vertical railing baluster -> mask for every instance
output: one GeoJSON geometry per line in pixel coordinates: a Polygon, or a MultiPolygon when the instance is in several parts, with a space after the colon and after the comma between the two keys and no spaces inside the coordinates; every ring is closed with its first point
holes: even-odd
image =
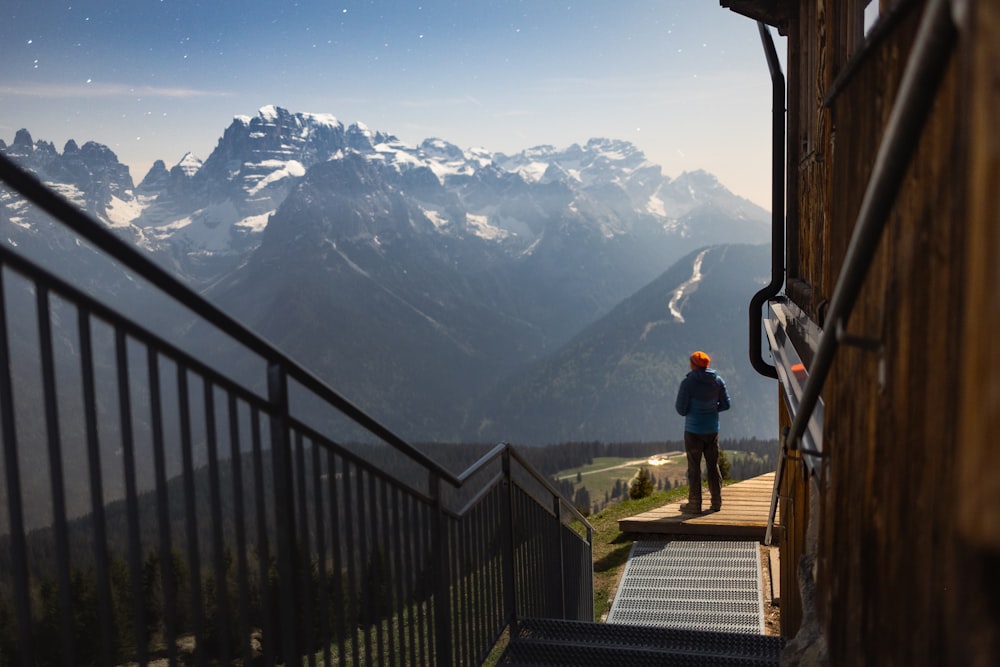
{"type": "Polygon", "coordinates": [[[545,615],[547,598],[546,589],[546,544],[545,521],[548,517],[535,502],[528,502],[535,500],[526,489],[522,495],[526,513],[530,513],[532,518],[531,529],[526,536],[530,546],[531,559],[528,580],[534,592],[534,603],[532,607],[532,615],[537,616],[545,615]]]}
{"type": "Polygon", "coordinates": [[[195,652],[196,664],[202,665],[206,664],[204,641],[205,633],[205,623],[199,545],[198,528],[192,445],[192,430],[187,375],[187,371],[180,362],[176,362],[176,373],[178,408],[180,427],[180,442],[182,458],[182,480],[183,484],[189,577],[191,598],[191,610],[193,621],[193,632],[196,639],[195,652]]]}
{"type": "Polygon", "coordinates": [[[343,538],[347,565],[347,609],[349,613],[347,627],[349,631],[353,662],[356,665],[360,664],[360,645],[358,628],[360,621],[361,588],[358,570],[363,566],[356,567],[356,557],[360,549],[359,545],[355,539],[354,522],[355,515],[352,488],[358,480],[351,481],[358,467],[344,458],[343,488],[345,525],[343,538]]]}
{"type": "Polygon", "coordinates": [[[494,617],[502,629],[506,624],[504,590],[505,562],[509,559],[505,547],[507,540],[504,535],[505,527],[503,520],[503,506],[509,500],[504,488],[502,480],[495,487],[492,500],[492,524],[494,528],[492,542],[493,564],[493,597],[494,617]]]}
{"type": "MultiPolygon", "coordinates": [[[[230,444],[230,456],[234,515],[233,519],[236,548],[238,587],[240,612],[239,626],[240,632],[238,649],[244,665],[250,662],[252,653],[250,610],[250,590],[245,519],[244,489],[238,403],[235,394],[231,391],[227,391],[227,398],[230,444]]],[[[266,581],[262,581],[262,586],[266,586],[266,581]]]]}
{"type": "Polygon", "coordinates": [[[535,564],[531,536],[535,528],[534,523],[534,513],[526,505],[526,500],[522,491],[518,487],[516,497],[517,501],[515,519],[517,527],[516,544],[518,552],[518,584],[516,588],[519,598],[518,613],[522,616],[537,616],[537,588],[534,584],[532,574],[535,564]]]}
{"type": "Polygon", "coordinates": [[[213,563],[216,581],[215,618],[214,626],[218,635],[217,650],[223,664],[229,664],[231,660],[231,649],[229,640],[230,616],[228,597],[228,580],[224,563],[224,528],[222,515],[221,490],[215,412],[214,387],[208,379],[203,380],[206,439],[208,460],[210,511],[212,527],[213,563]]]}
{"type": "Polygon", "coordinates": [[[364,490],[366,484],[370,484],[370,480],[366,480],[366,476],[363,469],[358,467],[355,487],[358,519],[358,530],[359,534],[358,545],[359,602],[361,606],[361,621],[364,639],[364,655],[366,664],[372,664],[374,656],[372,644],[372,604],[370,586],[370,564],[369,560],[371,556],[367,535],[368,522],[364,490]]]}
{"type": "Polygon", "coordinates": [[[433,638],[434,628],[432,603],[434,599],[435,564],[433,560],[433,549],[430,545],[434,520],[432,507],[420,501],[413,509],[419,519],[419,528],[415,535],[415,547],[419,562],[420,577],[415,584],[419,592],[418,623],[418,633],[421,639],[419,664],[428,665],[433,662],[433,638]]]}
{"type": "Polygon", "coordinates": [[[161,388],[159,374],[159,360],[157,352],[151,347],[147,347],[148,377],[150,396],[150,412],[153,446],[154,469],[155,469],[160,558],[160,572],[165,604],[164,614],[165,640],[170,664],[177,664],[177,582],[174,576],[166,466],[164,446],[161,388]]]}
{"type": "Polygon", "coordinates": [[[559,539],[551,534],[551,515],[542,504],[536,504],[536,527],[535,538],[537,561],[535,573],[540,598],[539,613],[545,617],[557,616],[556,607],[553,601],[555,596],[549,593],[558,591],[558,566],[555,561],[557,556],[555,552],[559,539]]]}
{"type": "Polygon", "coordinates": [[[475,603],[477,598],[474,583],[474,564],[471,557],[471,534],[473,517],[471,512],[459,518],[455,525],[459,529],[460,537],[460,548],[459,552],[462,563],[460,568],[463,585],[463,624],[461,636],[461,640],[464,646],[463,653],[466,664],[471,663],[473,656],[474,636],[473,632],[477,608],[475,603]]]}
{"type": "Polygon", "coordinates": [[[535,529],[534,520],[534,514],[526,504],[526,498],[519,487],[516,494],[516,510],[515,519],[517,528],[516,543],[518,558],[518,583],[516,588],[518,595],[518,613],[525,617],[537,615],[537,588],[534,584],[532,574],[535,565],[531,535],[535,529]]]}
{"type": "Polygon", "coordinates": [[[467,663],[471,663],[475,655],[474,649],[475,643],[475,624],[477,620],[478,612],[477,602],[478,598],[475,583],[475,563],[472,557],[472,539],[474,524],[474,512],[470,511],[460,518],[458,523],[462,526],[462,557],[464,561],[463,570],[463,577],[465,581],[465,606],[467,611],[465,615],[463,635],[465,646],[465,657],[467,663]]]}
{"type": "Polygon", "coordinates": [[[497,487],[495,485],[483,499],[483,518],[481,543],[483,576],[484,612],[484,637],[490,638],[498,621],[496,610],[494,563],[497,554],[493,547],[494,543],[493,539],[497,530],[494,520],[494,500],[497,487]]]}
{"type": "Polygon", "coordinates": [[[250,418],[256,522],[258,563],[261,592],[261,616],[264,665],[277,664],[276,641],[279,631],[279,620],[275,618],[275,606],[271,596],[270,577],[271,555],[265,491],[264,464],[260,424],[261,416],[259,409],[253,404],[250,409],[250,418]]]}
{"type": "Polygon", "coordinates": [[[499,485],[495,485],[484,499],[484,517],[483,540],[485,587],[487,618],[486,626],[487,638],[491,638],[497,626],[502,620],[502,608],[498,607],[497,584],[497,561],[501,554],[498,548],[499,542],[497,538],[500,528],[497,518],[496,498],[499,485]]]}
{"type": "Polygon", "coordinates": [[[98,615],[100,620],[101,656],[103,664],[112,664],[112,616],[106,523],[97,421],[97,410],[90,319],[90,313],[83,306],[77,306],[83,406],[85,419],[85,436],[87,447],[90,481],[92,522],[94,529],[94,551],[98,598],[98,615]]]}
{"type": "Polygon", "coordinates": [[[407,494],[403,502],[404,516],[403,525],[407,527],[405,552],[403,556],[408,574],[406,578],[406,598],[408,611],[406,624],[410,634],[410,665],[427,664],[423,658],[423,631],[421,610],[423,606],[422,590],[420,584],[423,580],[423,553],[420,549],[419,542],[421,527],[418,521],[420,516],[416,500],[407,494]]]}
{"type": "Polygon", "coordinates": [[[317,552],[317,574],[318,580],[317,593],[319,617],[319,639],[322,644],[323,666],[331,665],[330,644],[330,628],[328,583],[326,574],[327,566],[327,558],[323,495],[322,475],[321,448],[317,443],[313,443],[312,452],[312,476],[314,515],[317,552]]]}
{"type": "Polygon", "coordinates": [[[296,632],[297,607],[296,602],[297,570],[295,541],[296,525],[292,495],[293,485],[288,416],[289,411],[287,377],[284,369],[279,363],[271,363],[268,368],[268,394],[270,406],[270,419],[275,523],[278,558],[281,638],[282,656],[286,664],[297,663],[301,654],[297,641],[296,632]]]}
{"type": "Polygon", "coordinates": [[[301,619],[298,623],[300,650],[305,652],[307,665],[315,667],[315,637],[313,619],[311,558],[307,501],[307,488],[308,477],[305,467],[304,439],[300,431],[294,431],[293,446],[295,465],[294,471],[297,509],[300,530],[297,548],[299,575],[299,611],[301,611],[301,619]]]}
{"type": "Polygon", "coordinates": [[[450,667],[452,663],[452,650],[450,592],[451,574],[449,566],[449,540],[448,519],[444,511],[441,487],[441,479],[431,472],[429,488],[433,506],[431,546],[432,550],[432,563],[435,567],[434,600],[435,656],[436,664],[440,667],[450,667]]]}
{"type": "MultiPolygon", "coordinates": [[[[347,634],[345,622],[348,611],[348,604],[343,580],[344,574],[342,552],[345,544],[350,544],[343,531],[342,510],[340,499],[340,494],[343,488],[343,484],[338,482],[338,456],[330,451],[328,458],[328,483],[331,506],[331,542],[333,558],[333,594],[334,602],[337,606],[334,611],[338,656],[338,665],[343,665],[347,663],[346,650],[347,634]]],[[[344,470],[344,463],[339,466],[344,470]]]]}
{"type": "Polygon", "coordinates": [[[556,560],[555,566],[558,568],[557,576],[553,578],[558,584],[558,618],[563,619],[567,619],[566,610],[566,586],[565,555],[563,538],[562,507],[562,502],[560,496],[553,496],[553,504],[552,508],[555,515],[555,528],[553,537],[556,542],[554,553],[556,560]]]}
{"type": "Polygon", "coordinates": [[[64,480],[54,362],[49,289],[47,285],[36,283],[36,299],[43,387],[43,401],[46,424],[53,517],[53,529],[55,538],[61,636],[63,661],[70,667],[75,664],[75,646],[73,622],[73,609],[70,576],[70,564],[64,480]]]}
{"type": "Polygon", "coordinates": [[[594,595],[593,584],[592,530],[589,525],[587,528],[588,537],[586,547],[583,551],[581,558],[586,576],[583,582],[583,598],[585,606],[584,608],[586,613],[584,620],[595,621],[594,595]]]}
{"type": "Polygon", "coordinates": [[[135,658],[141,665],[148,661],[146,611],[140,595],[134,592],[142,590],[142,564],[143,558],[140,531],[140,522],[137,498],[135,448],[132,423],[131,388],[126,336],[122,328],[115,328],[115,350],[119,416],[125,488],[125,500],[128,537],[128,562],[132,591],[133,632],[135,644],[135,658]]]}
{"type": "Polygon", "coordinates": [[[393,508],[392,512],[395,522],[393,533],[395,546],[394,555],[394,570],[396,574],[395,607],[397,634],[397,645],[398,663],[403,664],[413,664],[408,659],[407,647],[412,640],[409,623],[411,608],[409,589],[409,579],[412,575],[412,562],[405,559],[405,554],[413,526],[405,521],[405,509],[409,493],[393,485],[390,489],[390,501],[393,508]]]}
{"type": "Polygon", "coordinates": [[[385,479],[380,479],[379,483],[383,548],[385,552],[384,565],[387,574],[384,584],[386,591],[385,619],[388,656],[388,664],[396,665],[396,638],[395,627],[399,614],[397,584],[398,571],[395,567],[395,544],[389,529],[391,522],[398,529],[398,522],[392,522],[390,518],[391,509],[388,500],[388,485],[385,479]]]}
{"type": "Polygon", "coordinates": [[[501,505],[501,545],[503,576],[503,615],[505,624],[509,624],[512,637],[516,635],[518,618],[517,608],[516,583],[514,509],[515,505],[514,490],[511,475],[511,459],[509,451],[505,449],[502,454],[502,476],[501,487],[504,493],[504,499],[501,505]]]}
{"type": "MultiPolygon", "coordinates": [[[[395,558],[396,576],[396,619],[399,629],[399,658],[401,662],[406,663],[408,658],[406,650],[407,645],[412,645],[413,639],[413,626],[409,624],[412,619],[411,600],[408,584],[412,571],[412,562],[405,558],[406,549],[410,542],[410,532],[414,529],[406,517],[406,504],[408,495],[402,492],[395,485],[392,489],[392,500],[393,514],[396,518],[395,534],[396,538],[396,546],[393,554],[395,558]]],[[[412,658],[408,662],[414,664],[412,658]]]]}
{"type": "Polygon", "coordinates": [[[449,587],[451,594],[451,614],[450,621],[452,636],[452,656],[454,664],[463,664],[464,654],[463,627],[467,610],[465,604],[464,595],[465,589],[463,575],[463,562],[461,557],[462,539],[461,533],[462,525],[460,521],[449,521],[447,525],[448,538],[447,542],[450,546],[449,555],[452,565],[449,587]]]}
{"type": "Polygon", "coordinates": [[[486,570],[487,556],[484,544],[486,535],[484,523],[486,516],[486,504],[490,496],[486,495],[473,511],[475,516],[473,545],[477,599],[476,640],[476,645],[480,647],[485,646],[488,639],[488,622],[492,620],[487,613],[489,607],[488,598],[486,570]]]}
{"type": "Polygon", "coordinates": [[[381,593],[384,582],[382,546],[379,542],[378,536],[379,532],[377,524],[379,517],[378,507],[376,497],[377,478],[370,472],[367,476],[367,501],[366,506],[370,512],[365,523],[371,526],[369,558],[369,574],[367,578],[371,589],[368,598],[372,599],[371,618],[375,628],[375,653],[373,659],[377,656],[377,663],[382,664],[384,660],[384,632],[383,628],[384,606],[381,593]]]}
{"type": "Polygon", "coordinates": [[[23,667],[32,667],[35,663],[31,638],[33,634],[32,629],[29,588],[30,582],[27,565],[27,550],[24,520],[24,511],[20,475],[19,457],[9,342],[6,291],[4,277],[4,266],[0,262],[0,424],[2,428],[5,476],[7,487],[7,500],[10,534],[12,576],[19,636],[18,649],[23,667]]]}

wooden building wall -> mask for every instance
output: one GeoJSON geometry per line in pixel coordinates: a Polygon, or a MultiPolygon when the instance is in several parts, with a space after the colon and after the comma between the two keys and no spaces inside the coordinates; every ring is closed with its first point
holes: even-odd
{"type": "MultiPolygon", "coordinates": [[[[846,330],[879,346],[878,350],[841,346],[823,392],[825,404],[824,450],[830,454],[820,478],[820,525],[816,579],[819,621],[833,665],[1000,664],[997,653],[997,603],[989,599],[1000,542],[996,504],[1000,491],[993,439],[1000,413],[1000,365],[991,338],[1000,321],[997,215],[1000,210],[997,150],[1000,21],[994,3],[968,3],[978,34],[963,30],[846,330]],[[963,501],[962,479],[977,485],[975,508],[963,501]],[[976,406],[983,397],[992,411],[986,419],[976,406]],[[977,184],[971,207],[970,184],[977,184]]],[[[857,22],[836,12],[859,10],[857,4],[801,0],[789,33],[789,104],[789,158],[798,252],[789,258],[787,293],[823,327],[824,302],[831,297],[922,12],[923,2],[905,2],[879,39],[869,41],[862,54],[846,52],[853,39],[837,31],[857,31],[857,22]]],[[[797,525],[787,539],[801,543],[803,526],[797,525]]],[[[789,483],[802,489],[801,466],[789,483]]]]}
{"type": "Polygon", "coordinates": [[[993,2],[973,3],[963,29],[967,34],[961,45],[961,66],[969,81],[967,127],[969,142],[967,167],[969,196],[967,215],[963,321],[961,343],[956,352],[961,367],[958,422],[957,474],[955,482],[958,541],[955,566],[965,573],[954,595],[962,601],[948,631],[954,636],[960,636],[978,651],[978,664],[1000,664],[1000,604],[996,591],[1000,589],[1000,475],[997,439],[1000,428],[1000,352],[996,332],[1000,324],[1000,118],[1000,4],[993,2]]]}
{"type": "MultiPolygon", "coordinates": [[[[799,565],[806,550],[805,537],[808,528],[809,512],[809,494],[807,472],[801,458],[789,452],[779,490],[779,502],[781,533],[778,543],[782,565],[780,572],[780,588],[781,592],[780,615],[781,635],[792,638],[799,630],[802,620],[803,610],[799,587],[799,565]]],[[[784,394],[779,399],[779,428],[791,426],[791,417],[787,409],[784,394]]]]}

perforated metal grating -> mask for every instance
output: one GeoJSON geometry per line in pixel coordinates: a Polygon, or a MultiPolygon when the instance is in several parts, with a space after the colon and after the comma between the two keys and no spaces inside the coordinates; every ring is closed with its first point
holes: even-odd
{"type": "Polygon", "coordinates": [[[517,629],[499,663],[529,667],[607,667],[611,665],[627,665],[631,667],[661,667],[665,665],[676,667],[777,667],[786,641],[779,636],[714,632],[684,629],[543,619],[526,618],[519,621],[517,629]]]}
{"type": "Polygon", "coordinates": [[[759,547],[757,542],[657,540],[643,540],[634,543],[608,618],[607,623],[753,634],[764,634],[764,627],[759,547]]]}

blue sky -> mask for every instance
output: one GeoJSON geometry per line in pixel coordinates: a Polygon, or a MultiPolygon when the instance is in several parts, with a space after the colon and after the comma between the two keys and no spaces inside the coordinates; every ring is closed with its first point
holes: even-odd
{"type": "Polygon", "coordinates": [[[113,149],[138,183],[156,158],[173,166],[188,151],[206,159],[235,115],[252,115],[269,103],[295,111],[333,114],[344,123],[361,122],[413,144],[435,136],[459,145],[512,153],[544,143],[562,147],[600,137],[630,140],[672,177],[697,168],[712,172],[731,190],[770,208],[770,78],[755,22],[719,7],[718,0],[518,1],[479,0],[404,2],[210,0],[5,0],[0,13],[0,137],[9,143],[22,127],[61,150],[67,139],[99,141],[113,149]]]}

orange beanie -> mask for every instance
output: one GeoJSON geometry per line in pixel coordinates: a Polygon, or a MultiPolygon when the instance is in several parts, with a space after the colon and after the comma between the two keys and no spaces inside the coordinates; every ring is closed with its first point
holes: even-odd
{"type": "Polygon", "coordinates": [[[709,355],[704,352],[700,351],[696,351],[690,356],[690,361],[696,366],[703,368],[708,368],[710,363],[710,359],[709,355]]]}

